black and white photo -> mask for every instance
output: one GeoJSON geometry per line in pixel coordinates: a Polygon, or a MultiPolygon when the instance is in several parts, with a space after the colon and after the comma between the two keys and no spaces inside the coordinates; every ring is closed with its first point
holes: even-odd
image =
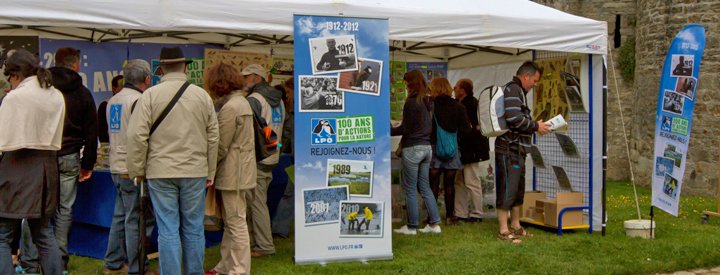
{"type": "Polygon", "coordinates": [[[310,47],[310,54],[312,61],[312,68],[313,74],[321,74],[348,71],[354,71],[358,70],[357,45],[355,36],[350,35],[345,36],[323,37],[309,39],[310,47]]]}
{"type": "Polygon", "coordinates": [[[678,93],[669,90],[665,90],[664,93],[662,110],[668,112],[680,115],[684,114],[683,113],[683,109],[685,97],[678,93]]]}
{"type": "Polygon", "coordinates": [[[360,93],[378,96],[380,95],[381,80],[383,63],[379,60],[359,58],[359,70],[348,72],[343,72],[339,74],[338,89],[343,91],[350,92],[360,93]]]}
{"type": "Polygon", "coordinates": [[[344,96],[343,92],[337,90],[337,76],[300,76],[299,78],[300,88],[300,103],[299,108],[300,112],[344,112],[344,96]]]}

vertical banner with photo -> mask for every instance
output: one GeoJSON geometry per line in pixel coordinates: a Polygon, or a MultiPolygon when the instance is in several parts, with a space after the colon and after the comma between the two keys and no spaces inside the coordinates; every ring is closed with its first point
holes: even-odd
{"type": "Polygon", "coordinates": [[[346,261],[392,259],[391,221],[390,160],[390,100],[388,19],[379,19],[294,15],[294,63],[295,95],[295,170],[296,198],[302,198],[295,201],[295,263],[300,264],[346,261]]]}
{"type": "Polygon", "coordinates": [[[654,170],[652,174],[652,205],[657,207],[673,215],[678,217],[679,201],[685,168],[695,103],[701,59],[705,45],[705,28],[701,25],[691,24],[684,27],[673,40],[666,57],[663,69],[658,99],[656,122],[654,160],[654,170]]]}

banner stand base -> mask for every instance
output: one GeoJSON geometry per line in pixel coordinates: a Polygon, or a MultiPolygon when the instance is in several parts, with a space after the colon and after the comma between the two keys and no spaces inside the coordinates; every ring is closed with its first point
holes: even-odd
{"type": "Polygon", "coordinates": [[[392,260],[394,256],[390,253],[385,255],[379,255],[364,257],[339,257],[319,259],[315,258],[305,258],[301,259],[295,258],[294,260],[296,265],[301,265],[318,264],[324,266],[329,263],[336,262],[351,262],[356,261],[361,262],[366,264],[370,261],[381,260],[392,260]]]}

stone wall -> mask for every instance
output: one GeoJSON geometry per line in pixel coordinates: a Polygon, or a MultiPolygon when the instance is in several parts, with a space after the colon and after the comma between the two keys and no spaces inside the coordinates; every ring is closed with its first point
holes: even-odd
{"type": "Polygon", "coordinates": [[[636,0],[612,1],[590,0],[538,0],[536,2],[573,14],[608,23],[608,45],[612,54],[608,61],[608,104],[607,108],[608,114],[607,129],[608,163],[607,178],[613,180],[621,180],[630,179],[631,175],[627,155],[627,149],[621,119],[619,103],[621,104],[628,136],[628,141],[631,145],[630,132],[632,124],[632,104],[626,99],[634,97],[633,82],[626,83],[621,76],[618,64],[619,57],[617,49],[613,48],[616,22],[616,15],[620,14],[620,23],[621,45],[625,43],[630,38],[635,36],[636,14],[636,0]]]}
{"type": "Polygon", "coordinates": [[[688,23],[702,23],[706,29],[706,46],[702,61],[696,100],[695,113],[683,189],[683,193],[713,195],[716,191],[720,166],[720,79],[720,37],[718,31],[720,24],[720,0],[611,0],[607,1],[591,0],[537,0],[536,2],[580,16],[608,22],[609,42],[612,59],[616,65],[608,67],[608,159],[608,179],[631,179],[619,113],[618,102],[620,97],[625,118],[625,125],[629,135],[630,157],[634,169],[636,182],[642,185],[650,185],[653,161],[654,141],[654,123],[661,70],[667,50],[671,41],[680,29],[688,23]],[[634,82],[625,83],[617,71],[617,90],[620,94],[618,99],[613,75],[614,69],[619,69],[617,49],[612,49],[615,25],[615,17],[618,13],[621,17],[621,25],[620,32],[624,43],[629,36],[636,36],[636,61],[634,82]]]}
{"type": "Polygon", "coordinates": [[[694,116],[683,184],[683,193],[714,195],[717,187],[720,149],[720,100],[718,75],[720,77],[720,37],[718,31],[720,24],[720,1],[676,0],[665,1],[639,0],[637,10],[638,20],[637,35],[635,87],[637,94],[633,99],[636,107],[633,116],[633,140],[633,156],[639,168],[638,182],[648,184],[651,178],[654,144],[654,124],[661,71],[667,50],[673,38],[686,24],[693,23],[704,24],[706,31],[706,46],[701,64],[694,116]]]}

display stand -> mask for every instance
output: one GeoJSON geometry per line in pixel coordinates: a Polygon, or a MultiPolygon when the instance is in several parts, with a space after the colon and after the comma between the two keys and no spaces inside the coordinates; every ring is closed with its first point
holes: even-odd
{"type": "MultiPolygon", "coordinates": [[[[719,217],[720,217],[720,169],[718,169],[718,176],[717,199],[718,199],[717,206],[717,212],[713,212],[708,210],[704,211],[703,212],[702,220],[702,224],[707,224],[710,216],[719,217]]],[[[720,163],[719,161],[719,165],[720,167],[720,163]]]]}
{"type": "MultiPolygon", "coordinates": [[[[526,216],[520,219],[522,223],[554,229],[562,236],[564,230],[587,229],[590,234],[593,230],[594,190],[602,190],[594,188],[593,155],[602,152],[594,150],[594,116],[599,115],[594,113],[592,92],[587,88],[592,86],[592,79],[588,78],[592,71],[592,60],[584,56],[572,56],[565,53],[541,51],[534,51],[534,60],[541,66],[545,65],[549,69],[544,71],[542,87],[537,86],[532,95],[543,94],[542,98],[533,98],[533,109],[534,119],[543,119],[539,116],[553,117],[561,113],[570,126],[566,129],[558,131],[559,134],[535,135],[533,143],[541,153],[544,165],[534,165],[532,190],[544,192],[550,201],[558,197],[560,193],[573,192],[583,194],[571,203],[557,201],[552,212],[536,210],[544,217],[526,216]],[[576,106],[564,105],[569,101],[562,97],[561,88],[566,86],[566,79],[560,77],[563,72],[571,72],[576,76],[575,83],[581,91],[574,102],[576,106]],[[578,221],[577,211],[582,212],[582,220],[578,221]],[[572,220],[568,214],[575,215],[572,220]],[[557,216],[549,218],[547,215],[557,216]]],[[[538,203],[536,209],[542,204],[538,203]]]]}

